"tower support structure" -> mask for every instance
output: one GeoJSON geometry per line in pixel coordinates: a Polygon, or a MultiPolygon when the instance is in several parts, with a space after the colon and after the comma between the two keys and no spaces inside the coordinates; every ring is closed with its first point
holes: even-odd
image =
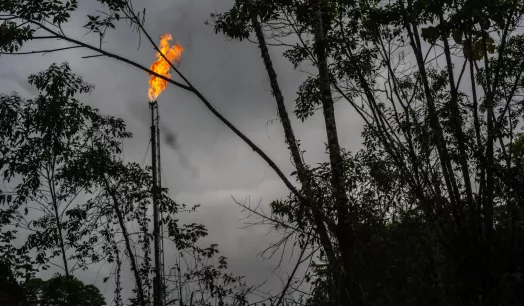
{"type": "Polygon", "coordinates": [[[151,144],[152,148],[151,153],[152,163],[152,190],[153,214],[154,266],[153,295],[153,306],[162,306],[163,304],[163,268],[161,234],[160,215],[159,208],[161,184],[160,153],[160,143],[159,114],[157,101],[149,102],[149,107],[151,111],[151,144]]]}

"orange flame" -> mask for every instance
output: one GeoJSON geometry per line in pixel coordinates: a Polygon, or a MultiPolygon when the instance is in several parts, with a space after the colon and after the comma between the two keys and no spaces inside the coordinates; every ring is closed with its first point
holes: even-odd
{"type": "MultiPolygon", "coordinates": [[[[169,61],[168,63],[162,56],[161,53],[156,53],[157,60],[151,64],[150,69],[151,70],[165,77],[170,78],[171,76],[169,72],[171,67],[169,62],[173,63],[179,61],[183,51],[183,49],[181,45],[177,43],[173,46],[170,46],[169,42],[172,40],[172,35],[168,33],[161,36],[160,44],[159,49],[165,56],[169,61]]],[[[156,99],[163,91],[167,86],[167,81],[156,76],[150,74],[149,85],[149,89],[148,94],[150,101],[155,101],[156,99]]]]}

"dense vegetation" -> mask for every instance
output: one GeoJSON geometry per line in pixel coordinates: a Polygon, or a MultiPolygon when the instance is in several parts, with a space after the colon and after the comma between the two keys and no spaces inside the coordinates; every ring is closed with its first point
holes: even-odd
{"type": "MultiPolygon", "coordinates": [[[[295,170],[292,182],[266,154],[233,125],[175,68],[185,83],[167,82],[194,93],[217,117],[268,163],[290,190],[289,198],[271,203],[272,215],[266,215],[255,207],[243,206],[281,231],[283,240],[292,240],[300,251],[299,264],[310,264],[304,276],[293,271],[280,293],[259,303],[274,305],[520,305],[524,304],[524,167],[524,136],[521,132],[523,113],[524,36],[520,32],[524,10],[522,0],[353,0],[235,0],[230,11],[212,15],[210,23],[218,34],[239,40],[249,40],[259,46],[295,170]],[[328,162],[317,165],[307,164],[290,120],[291,113],[306,122],[313,115],[324,116],[328,162]],[[312,74],[298,89],[293,111],[288,110],[269,50],[271,46],[299,69],[307,68],[312,74]],[[362,134],[363,150],[351,153],[340,146],[336,121],[346,119],[336,114],[334,103],[349,103],[365,123],[362,134]],[[311,283],[305,295],[296,287],[304,281],[311,283]]],[[[43,266],[52,256],[63,256],[64,274],[72,273],[66,254],[86,265],[86,257],[94,261],[119,258],[120,243],[135,274],[136,302],[149,297],[150,263],[133,258],[123,216],[142,226],[141,244],[145,255],[149,251],[148,221],[140,211],[148,202],[148,172],[137,165],[124,163],[119,157],[120,139],[128,137],[121,121],[101,115],[75,101],[72,95],[89,89],[64,66],[53,66],[45,73],[57,81],[34,76],[29,79],[43,93],[30,104],[16,95],[3,96],[0,105],[0,168],[7,170],[5,178],[22,177],[17,206],[2,211],[4,252],[15,270],[33,260],[43,266]],[[37,201],[43,188],[50,188],[52,200],[43,203],[51,213],[30,224],[39,231],[21,250],[10,245],[12,219],[17,218],[26,200],[37,201]],[[87,203],[60,216],[56,212],[61,201],[66,203],[81,185],[90,195],[94,189],[105,191],[87,203]],[[83,244],[90,235],[102,220],[110,220],[122,230],[117,234],[101,227],[99,239],[105,243],[103,255],[83,244]],[[66,110],[72,102],[77,107],[57,121],[49,120],[54,106],[66,110]],[[21,163],[10,159],[21,152],[32,152],[21,163]],[[86,235],[79,241],[67,234],[70,229],[86,235]],[[60,239],[41,244],[52,230],[60,239]],[[36,260],[25,253],[35,248],[40,252],[36,260]],[[57,176],[45,178],[51,164],[57,176]],[[88,171],[78,176],[80,166],[88,171]],[[125,240],[116,243],[115,235],[125,240]]],[[[77,1],[53,1],[5,0],[0,3],[3,54],[17,53],[25,42],[44,36],[64,40],[150,72],[135,62],[69,37],[58,29],[77,7],[77,1]]],[[[144,25],[144,15],[127,0],[99,0],[107,11],[89,17],[87,29],[101,36],[119,20],[125,20],[155,46],[144,25]]],[[[166,222],[180,250],[189,247],[197,253],[196,263],[215,249],[198,249],[193,243],[206,232],[197,224],[184,228],[174,221],[181,208],[166,196],[163,203],[170,216],[166,222]]],[[[231,279],[205,265],[212,279],[223,279],[221,287],[207,286],[220,305],[246,303],[247,291],[225,290],[231,279]]],[[[193,301],[192,294],[189,304],[210,305],[208,300],[193,301]]]]}

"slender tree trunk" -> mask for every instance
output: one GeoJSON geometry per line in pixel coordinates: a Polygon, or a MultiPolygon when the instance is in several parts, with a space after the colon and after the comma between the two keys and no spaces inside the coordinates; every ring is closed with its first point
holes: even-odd
{"type": "MultiPolygon", "coordinates": [[[[488,57],[488,51],[487,42],[489,35],[486,28],[482,27],[482,43],[486,76],[486,83],[485,87],[486,95],[487,121],[486,165],[486,194],[484,198],[484,224],[487,244],[491,248],[491,238],[494,226],[493,219],[494,184],[494,153],[495,127],[494,106],[495,92],[498,87],[500,79],[500,73],[511,21],[513,17],[514,11],[512,10],[509,15],[504,27],[498,53],[497,65],[493,70],[490,64],[488,57]]],[[[501,149],[505,149],[503,145],[501,149]]]]}
{"type": "MultiPolygon", "coordinates": [[[[59,132],[55,130],[58,127],[54,126],[53,130],[56,134],[52,134],[53,140],[52,142],[53,146],[52,150],[53,152],[52,158],[53,157],[51,168],[47,170],[47,178],[51,195],[54,215],[55,220],[57,227],[58,236],[66,278],[66,301],[69,301],[70,289],[70,277],[65,246],[62,230],[62,226],[59,211],[59,206],[55,186],[55,178],[54,176],[56,167],[57,153],[58,138],[59,132]],[[51,173],[48,171],[51,170],[51,173]]],[[[56,123],[54,116],[51,120],[56,123]]],[[[56,104],[52,106],[55,108],[56,104]]],[[[56,108],[55,111],[59,111],[56,108]]]]}
{"type": "Polygon", "coordinates": [[[55,215],[54,216],[57,227],[58,237],[61,250],[65,273],[67,281],[69,282],[69,272],[66,252],[64,240],[62,231],[63,229],[60,220],[58,209],[58,203],[56,197],[55,191],[54,184],[51,179],[50,186],[50,188],[52,200],[53,210],[55,215]]]}
{"type": "Polygon", "coordinates": [[[487,43],[486,38],[488,34],[484,32],[483,35],[484,60],[486,73],[486,86],[488,91],[487,94],[486,104],[487,112],[487,130],[486,153],[486,187],[484,201],[484,227],[487,243],[490,244],[491,236],[493,229],[493,204],[494,182],[493,161],[494,163],[494,137],[493,104],[495,84],[491,84],[490,73],[491,73],[489,63],[487,58],[488,54],[487,49],[487,43]]]}
{"type": "Polygon", "coordinates": [[[121,293],[122,289],[121,284],[121,270],[122,262],[120,256],[120,250],[119,252],[118,247],[115,242],[114,245],[114,249],[116,261],[116,268],[115,281],[116,285],[115,296],[115,302],[116,306],[123,306],[121,293]]]}
{"type": "Polygon", "coordinates": [[[58,204],[56,198],[55,190],[53,185],[50,185],[51,192],[52,196],[53,208],[55,216],[54,215],[57,226],[58,237],[60,245],[64,267],[66,279],[66,302],[69,302],[70,292],[70,277],[67,259],[66,251],[63,236],[61,223],[58,211],[58,204]]]}
{"type": "Polygon", "coordinates": [[[117,217],[124,239],[126,247],[127,252],[130,260],[131,268],[135,278],[135,283],[139,302],[141,306],[146,306],[145,296],[143,291],[142,280],[141,280],[135,256],[132,249],[131,244],[125,222],[124,217],[120,209],[120,203],[114,191],[111,187],[106,177],[104,175],[104,181],[106,189],[110,196],[113,201],[113,208],[117,217]]]}
{"type": "Polygon", "coordinates": [[[484,259],[484,264],[486,267],[484,270],[484,283],[486,295],[485,298],[489,306],[492,297],[487,295],[487,293],[492,291],[490,276],[491,254],[492,250],[493,216],[494,184],[494,128],[493,107],[494,91],[496,87],[496,79],[492,85],[490,75],[491,71],[488,61],[487,43],[486,39],[488,34],[483,31],[483,35],[484,61],[486,73],[486,86],[488,90],[486,102],[487,114],[487,130],[486,153],[485,161],[486,175],[486,187],[483,205],[485,242],[484,259]]]}
{"type": "Polygon", "coordinates": [[[253,4],[252,0],[245,0],[251,15],[252,26],[254,28],[265,67],[267,71],[271,87],[277,106],[278,114],[284,130],[285,138],[287,143],[294,163],[297,170],[299,180],[302,185],[305,192],[305,203],[302,205],[312,210],[315,225],[323,247],[331,264],[336,264],[336,259],[330,239],[327,230],[323,221],[323,217],[318,203],[315,201],[311,184],[310,176],[302,160],[299,148],[284,101],[284,98],[279,85],[276,72],[273,66],[262,28],[258,19],[258,15],[256,9],[253,4]]]}
{"type": "MultiPolygon", "coordinates": [[[[473,109],[474,123],[475,133],[477,144],[477,154],[480,159],[479,163],[480,167],[480,179],[479,185],[480,185],[478,198],[475,203],[471,203],[470,211],[470,215],[472,231],[473,237],[475,237],[480,233],[481,227],[479,223],[480,219],[481,203],[482,195],[485,188],[485,170],[483,152],[484,152],[482,139],[481,134],[481,129],[478,110],[478,101],[476,89],[476,85],[474,68],[474,64],[470,53],[469,67],[470,65],[470,76],[472,89],[473,109]]],[[[472,44],[470,39],[468,37],[469,50],[472,50],[472,44]]]]}
{"type": "Polygon", "coordinates": [[[459,210],[460,196],[447,149],[439,119],[437,113],[435,102],[430,88],[423,57],[421,49],[421,43],[416,24],[411,20],[409,18],[411,10],[411,2],[408,0],[408,9],[405,8],[403,1],[399,1],[405,14],[404,21],[404,26],[408,33],[410,44],[415,54],[417,64],[420,74],[426,100],[427,100],[430,125],[436,141],[436,145],[442,170],[442,172],[449,195],[449,199],[452,204],[453,217],[454,217],[456,225],[459,226],[460,222],[459,210]]]}
{"type": "Polygon", "coordinates": [[[340,303],[343,305],[361,305],[361,295],[356,289],[357,286],[350,280],[353,270],[353,262],[351,254],[353,250],[353,242],[354,235],[350,218],[350,205],[346,190],[344,171],[344,165],[338,138],[334,108],[334,105],[331,92],[331,85],[328,64],[328,56],[326,50],[326,44],[324,34],[322,16],[323,0],[310,0],[310,6],[313,11],[313,26],[315,46],[315,52],[317,57],[321,98],[325,122],[328,143],[328,147],[331,169],[331,185],[332,185],[337,217],[336,232],[341,258],[341,272],[339,278],[339,287],[340,303]]]}
{"type": "MultiPolygon", "coordinates": [[[[450,104],[452,124],[454,125],[455,135],[460,156],[460,163],[462,170],[463,179],[467,197],[468,205],[472,205],[474,203],[469,171],[469,167],[467,161],[467,154],[465,146],[466,141],[462,127],[462,119],[458,102],[458,90],[455,83],[453,71],[453,66],[451,57],[451,53],[447,36],[444,32],[442,35],[442,40],[444,44],[444,50],[447,66],[448,77],[451,94],[451,99],[450,104]]],[[[440,22],[443,26],[445,22],[442,13],[440,16],[440,22]]]]}

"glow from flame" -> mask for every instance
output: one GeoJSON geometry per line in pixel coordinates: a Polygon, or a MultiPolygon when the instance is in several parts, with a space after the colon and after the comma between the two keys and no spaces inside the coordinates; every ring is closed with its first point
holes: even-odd
{"type": "MultiPolygon", "coordinates": [[[[179,61],[183,51],[183,47],[177,43],[170,47],[170,42],[172,39],[172,35],[168,33],[161,36],[160,44],[159,49],[165,56],[169,61],[168,63],[162,56],[161,53],[156,53],[157,60],[151,64],[150,69],[151,70],[165,77],[170,78],[171,76],[169,72],[171,67],[169,62],[173,63],[179,61]]],[[[149,89],[148,94],[150,101],[155,101],[167,86],[167,81],[160,78],[154,75],[150,74],[149,85],[149,89]]]]}

